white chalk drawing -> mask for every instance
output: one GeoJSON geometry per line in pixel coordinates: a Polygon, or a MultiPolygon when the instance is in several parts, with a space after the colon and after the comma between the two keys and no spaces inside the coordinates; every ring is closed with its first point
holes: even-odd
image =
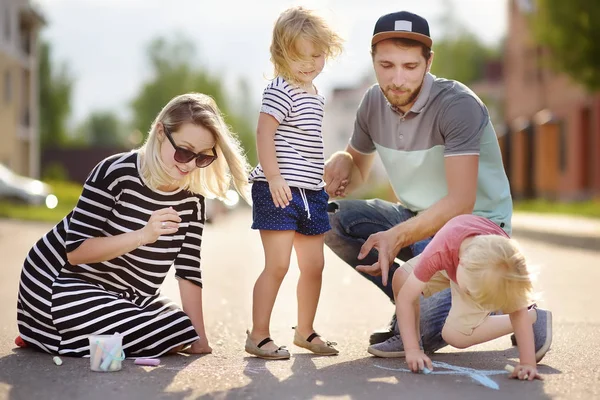
{"type": "MultiPolygon", "coordinates": [[[[479,370],[466,367],[455,366],[443,362],[433,361],[434,370],[428,373],[432,375],[462,375],[470,377],[477,382],[484,386],[492,389],[499,390],[499,385],[487,376],[502,375],[506,375],[506,370],[479,370]],[[441,368],[442,370],[437,370],[441,368]]],[[[373,364],[378,368],[392,371],[405,372],[411,372],[408,368],[391,368],[376,364],[373,364]]]]}
{"type": "Polygon", "coordinates": [[[248,367],[248,365],[245,369],[245,371],[253,374],[257,374],[268,370],[266,367],[262,366],[252,367],[248,367]]]}

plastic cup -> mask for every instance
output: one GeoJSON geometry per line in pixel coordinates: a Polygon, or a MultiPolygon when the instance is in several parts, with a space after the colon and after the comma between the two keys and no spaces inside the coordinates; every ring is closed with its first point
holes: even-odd
{"type": "Polygon", "coordinates": [[[90,367],[92,371],[103,372],[112,372],[121,370],[122,366],[122,362],[125,358],[122,346],[122,342],[123,336],[118,334],[113,335],[89,335],[90,351],[90,367]]]}

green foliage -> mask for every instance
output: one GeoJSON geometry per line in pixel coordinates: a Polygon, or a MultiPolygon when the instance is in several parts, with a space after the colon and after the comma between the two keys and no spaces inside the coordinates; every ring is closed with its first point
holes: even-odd
{"type": "Polygon", "coordinates": [[[549,63],[556,69],[570,75],[573,80],[580,83],[590,91],[600,90],[600,69],[598,65],[600,58],[600,2],[592,0],[537,0],[536,5],[536,12],[531,15],[531,20],[534,36],[537,42],[549,50],[549,63]]]}
{"type": "Polygon", "coordinates": [[[117,115],[113,112],[107,111],[96,111],[89,115],[87,119],[83,123],[78,130],[77,136],[83,140],[87,146],[100,147],[116,147],[123,146],[125,138],[123,126],[117,115]]]}
{"type": "Polygon", "coordinates": [[[529,200],[527,201],[516,201],[514,204],[514,210],[540,213],[572,215],[595,218],[600,218],[600,200],[592,200],[580,202],[553,202],[545,200],[529,200]]]}
{"type": "Polygon", "coordinates": [[[63,146],[68,143],[67,124],[71,109],[70,103],[73,85],[73,80],[68,69],[65,64],[60,65],[57,70],[51,61],[51,47],[48,42],[42,41],[39,50],[39,85],[40,107],[40,135],[42,148],[56,146],[63,146]]]}
{"type": "Polygon", "coordinates": [[[68,178],[68,172],[66,168],[62,164],[58,163],[51,163],[43,168],[42,174],[43,173],[42,180],[63,181],[68,178]]]}
{"type": "MultiPolygon", "coordinates": [[[[191,41],[181,36],[177,36],[169,40],[160,37],[151,42],[147,50],[147,56],[151,69],[151,78],[145,82],[131,104],[133,117],[133,129],[141,131],[145,139],[154,119],[164,105],[171,99],[177,95],[189,92],[199,92],[209,95],[214,98],[225,117],[226,122],[231,126],[233,132],[237,133],[247,153],[251,163],[256,163],[254,135],[253,130],[246,118],[239,114],[234,113],[225,93],[219,77],[212,75],[196,63],[196,49],[191,41]]],[[[244,107],[248,106],[249,101],[245,101],[244,107]]]]}
{"type": "Polygon", "coordinates": [[[434,53],[434,60],[432,66],[432,73],[440,77],[456,80],[465,84],[469,84],[481,79],[485,72],[486,63],[490,61],[499,59],[499,51],[494,48],[486,47],[474,34],[463,29],[461,29],[452,35],[446,36],[441,40],[435,42],[433,47],[434,53]]]}
{"type": "Polygon", "coordinates": [[[479,80],[484,77],[485,67],[488,62],[501,59],[501,52],[499,46],[489,46],[480,41],[477,35],[469,31],[455,13],[455,8],[451,1],[446,1],[444,10],[439,24],[444,32],[440,39],[436,39],[433,44],[434,58],[431,70],[433,74],[443,78],[456,80],[468,85],[479,80]]]}

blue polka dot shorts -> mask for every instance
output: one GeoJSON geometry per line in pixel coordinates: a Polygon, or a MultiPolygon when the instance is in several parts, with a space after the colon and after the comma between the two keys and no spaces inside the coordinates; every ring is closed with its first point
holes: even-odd
{"type": "Polygon", "coordinates": [[[304,235],[316,235],[323,234],[331,229],[327,212],[329,196],[323,189],[317,191],[290,187],[292,194],[292,199],[289,205],[284,208],[275,207],[267,182],[255,181],[252,185],[253,217],[252,229],[265,230],[293,230],[304,235]]]}

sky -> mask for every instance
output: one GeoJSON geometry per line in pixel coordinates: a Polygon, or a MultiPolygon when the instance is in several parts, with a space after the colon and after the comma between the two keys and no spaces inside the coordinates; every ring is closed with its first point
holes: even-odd
{"type": "Polygon", "coordinates": [[[507,20],[506,12],[507,0],[307,0],[303,1],[268,0],[35,0],[48,22],[41,35],[51,42],[54,62],[67,64],[76,80],[72,100],[72,124],[80,121],[93,111],[113,110],[127,119],[129,103],[144,82],[150,78],[145,51],[147,44],[155,37],[182,34],[196,44],[199,64],[225,81],[228,95],[235,98],[238,79],[244,79],[250,84],[252,101],[258,105],[272,67],[269,60],[269,48],[273,24],[282,10],[294,5],[302,5],[317,10],[326,17],[345,40],[344,54],[329,63],[315,82],[320,91],[326,95],[333,87],[354,85],[370,71],[370,41],[375,22],[380,16],[394,11],[407,10],[425,17],[429,22],[435,50],[435,40],[443,34],[440,18],[448,9],[483,41],[490,44],[498,42],[505,33],[507,20]]]}

